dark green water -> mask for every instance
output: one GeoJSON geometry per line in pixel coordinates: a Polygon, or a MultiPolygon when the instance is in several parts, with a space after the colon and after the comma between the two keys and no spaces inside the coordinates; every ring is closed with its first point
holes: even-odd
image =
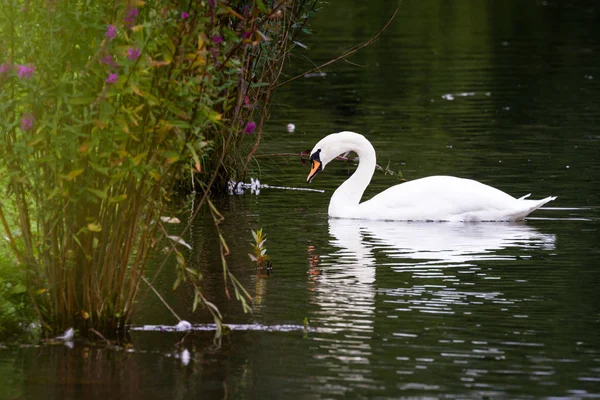
{"type": "MultiPolygon", "coordinates": [[[[355,166],[332,162],[309,186],[327,193],[266,189],[225,199],[219,206],[226,218],[222,228],[231,250],[229,265],[254,298],[253,313],[244,315],[237,303],[225,300],[215,241],[206,218],[195,220],[188,261],[203,271],[206,295],[217,302],[234,330],[215,347],[211,332],[196,332],[187,336],[175,332],[133,331],[130,351],[60,346],[0,349],[0,399],[324,398],[446,398],[575,399],[600,397],[600,76],[600,6],[594,1],[552,1],[406,0],[391,28],[375,43],[350,59],[325,70],[326,77],[299,78],[278,92],[255,177],[270,185],[305,187],[308,170],[297,157],[270,155],[311,149],[322,136],[345,129],[364,133],[376,147],[379,163],[412,179],[440,173],[477,179],[518,197],[531,192],[534,199],[554,195],[559,198],[521,224],[427,224],[328,220],[328,197],[355,166]],[[252,229],[264,229],[274,273],[260,278],[248,257],[252,229]],[[306,333],[301,328],[306,317],[312,329],[306,333]],[[294,133],[285,132],[288,122],[297,125],[294,133]],[[189,363],[182,362],[182,351],[189,351],[189,363]]],[[[309,49],[296,52],[286,72],[291,76],[317,64],[370,37],[392,15],[395,1],[354,2],[331,0],[313,19],[314,35],[303,40],[309,49]]],[[[160,284],[179,315],[194,324],[211,323],[206,311],[191,312],[190,291],[169,292],[174,279],[168,268],[160,284]]],[[[138,318],[139,325],[173,325],[177,322],[155,297],[147,295],[138,318]]],[[[377,172],[365,196],[370,196],[397,182],[397,178],[377,172]]]]}

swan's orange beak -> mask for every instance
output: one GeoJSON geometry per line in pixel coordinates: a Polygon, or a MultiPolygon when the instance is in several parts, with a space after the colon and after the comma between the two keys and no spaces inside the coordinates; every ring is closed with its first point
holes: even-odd
{"type": "Polygon", "coordinates": [[[321,171],[321,162],[313,159],[312,161],[311,170],[307,178],[307,183],[310,183],[317,173],[321,171]]]}

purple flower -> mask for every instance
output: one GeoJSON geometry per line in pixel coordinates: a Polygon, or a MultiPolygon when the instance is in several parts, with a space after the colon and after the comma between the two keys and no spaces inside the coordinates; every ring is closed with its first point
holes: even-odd
{"type": "Polygon", "coordinates": [[[242,38],[244,40],[249,39],[252,33],[253,32],[247,31],[243,33],[242,38]]]}
{"type": "Polygon", "coordinates": [[[189,13],[185,12],[182,12],[181,15],[181,19],[184,20],[188,18],[189,17],[189,13]]]}
{"type": "Polygon", "coordinates": [[[117,34],[117,28],[113,25],[108,25],[107,28],[105,35],[107,37],[111,40],[115,38],[117,34]]]}
{"type": "Polygon", "coordinates": [[[17,65],[16,67],[18,70],[18,77],[26,79],[32,77],[34,73],[36,68],[30,64],[26,65],[17,65]]]}
{"type": "Polygon", "coordinates": [[[21,123],[21,130],[25,131],[33,128],[34,121],[34,117],[31,113],[27,114],[24,113],[22,116],[21,123]]]}
{"type": "Polygon", "coordinates": [[[118,79],[118,75],[114,73],[110,73],[108,76],[108,77],[105,82],[108,84],[114,84],[116,83],[118,79]]]}
{"type": "Polygon", "coordinates": [[[138,48],[129,48],[127,51],[127,56],[129,60],[136,60],[140,55],[140,49],[138,48]]]}
{"type": "Polygon", "coordinates": [[[244,133],[248,134],[252,134],[256,128],[256,123],[252,121],[249,121],[244,129],[244,133]]]}
{"type": "Polygon", "coordinates": [[[124,19],[126,26],[130,27],[130,28],[134,26],[135,20],[139,13],[137,8],[128,8],[126,12],[126,15],[124,19]]]}
{"type": "Polygon", "coordinates": [[[115,63],[114,56],[112,55],[108,54],[100,58],[99,62],[100,64],[104,64],[114,68],[115,67],[117,66],[116,61],[115,63]]]}
{"type": "Polygon", "coordinates": [[[212,41],[217,44],[218,44],[222,43],[223,39],[221,36],[214,36],[213,38],[212,36],[212,41]]]}

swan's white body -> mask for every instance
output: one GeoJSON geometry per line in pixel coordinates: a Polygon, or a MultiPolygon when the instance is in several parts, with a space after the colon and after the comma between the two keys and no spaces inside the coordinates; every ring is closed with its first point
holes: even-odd
{"type": "Polygon", "coordinates": [[[360,203],[361,198],[373,175],[376,165],[376,153],[370,142],[363,136],[357,133],[345,131],[326,136],[314,148],[311,153],[313,167],[307,180],[310,181],[330,161],[339,155],[351,151],[356,152],[359,157],[359,164],[355,173],[340,186],[332,196],[328,211],[329,217],[378,220],[431,221],[509,221],[520,220],[556,197],[549,197],[539,200],[526,200],[527,195],[517,199],[497,189],[473,180],[447,176],[433,176],[411,181],[394,186],[380,193],[369,200],[360,203]]]}

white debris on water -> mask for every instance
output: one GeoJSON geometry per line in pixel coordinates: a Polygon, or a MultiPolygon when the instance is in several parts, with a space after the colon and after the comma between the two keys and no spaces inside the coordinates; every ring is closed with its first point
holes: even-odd
{"type": "Polygon", "coordinates": [[[324,190],[307,188],[288,187],[263,184],[257,179],[251,178],[249,183],[237,182],[230,180],[228,184],[228,193],[231,195],[244,195],[246,190],[250,189],[251,194],[259,195],[261,189],[276,189],[283,190],[306,191],[322,193],[326,192],[324,190]]]}
{"type": "Polygon", "coordinates": [[[322,77],[326,77],[327,75],[327,73],[323,72],[313,72],[315,73],[310,73],[304,74],[304,77],[307,78],[322,77]]]}
{"type": "MultiPolygon", "coordinates": [[[[455,94],[450,93],[442,95],[441,97],[446,100],[451,101],[455,99],[457,97],[467,97],[474,96],[478,93],[474,92],[463,92],[459,93],[453,93],[455,94]]],[[[490,94],[485,94],[488,95],[490,94]]]]}
{"type": "MultiPolygon", "coordinates": [[[[253,331],[276,332],[291,332],[298,331],[321,332],[327,333],[335,331],[328,328],[319,328],[309,327],[307,328],[302,325],[283,324],[279,325],[246,324],[245,324],[223,324],[232,331],[253,331]]],[[[141,326],[134,326],[129,329],[136,331],[161,332],[174,332],[178,331],[177,326],[161,325],[145,325],[141,326]]],[[[200,324],[196,325],[190,325],[189,331],[216,331],[217,328],[215,324],[200,324]]]]}
{"type": "Polygon", "coordinates": [[[287,127],[287,132],[289,133],[293,133],[295,130],[295,125],[292,123],[288,123],[286,129],[287,127]]]}
{"type": "Polygon", "coordinates": [[[185,320],[181,320],[176,326],[175,324],[175,330],[180,331],[187,331],[192,330],[192,324],[185,320]]]}

